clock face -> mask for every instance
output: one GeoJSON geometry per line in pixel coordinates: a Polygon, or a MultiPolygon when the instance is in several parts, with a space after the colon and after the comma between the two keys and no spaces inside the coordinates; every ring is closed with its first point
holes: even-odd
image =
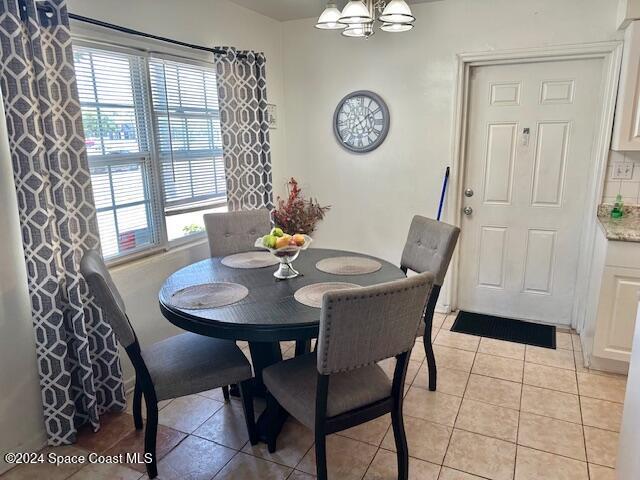
{"type": "Polygon", "coordinates": [[[377,94],[367,91],[358,91],[350,94],[341,100],[336,109],[334,116],[334,132],[340,144],[349,151],[361,153],[369,152],[377,148],[384,140],[388,132],[390,120],[388,108],[385,103],[377,94]]]}

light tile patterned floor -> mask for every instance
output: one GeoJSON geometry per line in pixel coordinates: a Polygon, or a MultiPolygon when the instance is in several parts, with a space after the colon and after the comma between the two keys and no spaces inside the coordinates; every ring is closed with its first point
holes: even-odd
{"type": "MultiPolygon", "coordinates": [[[[624,377],[586,370],[582,365],[579,339],[574,333],[558,332],[556,351],[449,332],[454,316],[437,315],[434,324],[434,345],[439,369],[438,392],[429,392],[422,343],[417,342],[408,371],[404,411],[410,454],[410,480],[529,480],[550,479],[577,480],[613,480],[619,428],[626,381],[624,377]]],[[[279,437],[277,453],[269,454],[265,445],[250,446],[247,441],[240,403],[235,399],[224,405],[220,389],[162,403],[158,436],[159,478],[164,480],[177,479],[302,480],[314,478],[315,466],[312,433],[294,420],[288,421],[279,437]]],[[[396,478],[396,457],[389,415],[331,437],[328,442],[329,474],[333,480],[384,480],[396,478]]],[[[61,453],[97,452],[110,454],[142,451],[142,433],[134,431],[130,412],[105,417],[99,434],[83,431],[76,446],[53,449],[61,453]]],[[[58,468],[38,466],[19,466],[2,476],[1,480],[24,479],[146,479],[142,465],[108,465],[72,466],[58,468]]],[[[282,346],[286,358],[293,356],[293,345],[289,342],[282,346]]],[[[382,367],[391,374],[394,364],[388,360],[382,367]]]]}

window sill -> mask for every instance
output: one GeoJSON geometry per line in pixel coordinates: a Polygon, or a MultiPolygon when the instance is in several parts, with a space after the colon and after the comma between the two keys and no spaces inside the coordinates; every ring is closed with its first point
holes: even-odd
{"type": "Polygon", "coordinates": [[[160,259],[160,258],[182,250],[186,250],[200,245],[209,243],[205,231],[191,236],[180,239],[176,239],[169,243],[168,247],[158,247],[152,248],[124,257],[106,261],[106,264],[109,269],[127,266],[131,266],[138,262],[160,259]]]}

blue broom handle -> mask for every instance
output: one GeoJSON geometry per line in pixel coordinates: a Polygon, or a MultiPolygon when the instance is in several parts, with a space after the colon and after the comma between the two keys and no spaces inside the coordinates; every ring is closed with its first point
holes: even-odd
{"type": "Polygon", "coordinates": [[[450,167],[447,167],[443,181],[442,189],[440,199],[438,210],[437,219],[440,222],[444,201],[447,187],[450,171],[450,167]]]}

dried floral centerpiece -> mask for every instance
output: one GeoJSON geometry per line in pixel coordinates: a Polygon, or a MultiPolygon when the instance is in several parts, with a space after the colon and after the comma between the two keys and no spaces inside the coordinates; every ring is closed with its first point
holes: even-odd
{"type": "Polygon", "coordinates": [[[277,206],[273,213],[274,227],[269,234],[257,239],[254,246],[258,248],[264,248],[277,257],[280,263],[278,270],[273,273],[275,277],[281,279],[295,278],[300,273],[293,268],[292,263],[298,256],[302,250],[308,248],[313,239],[308,235],[314,231],[319,221],[323,219],[330,207],[321,205],[314,199],[305,199],[295,179],[291,178],[288,183],[289,193],[287,200],[278,197],[277,206]]]}
{"type": "Polygon", "coordinates": [[[317,224],[325,217],[326,213],[330,210],[330,206],[321,206],[315,198],[305,199],[297,181],[292,177],[288,183],[289,194],[287,200],[277,197],[277,206],[273,213],[273,219],[276,226],[280,228],[285,232],[292,234],[299,233],[310,235],[316,228],[317,224]]]}

